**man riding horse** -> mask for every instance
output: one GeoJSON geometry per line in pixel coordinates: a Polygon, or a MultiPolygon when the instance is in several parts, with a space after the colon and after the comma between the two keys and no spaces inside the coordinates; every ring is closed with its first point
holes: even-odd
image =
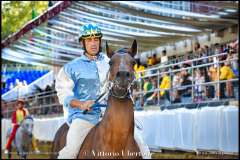
{"type": "MultiPolygon", "coordinates": [[[[68,63],[64,65],[59,72],[56,79],[56,89],[59,100],[62,105],[63,105],[64,115],[67,119],[67,122],[69,126],[69,130],[67,134],[65,147],[61,150],[60,150],[58,158],[77,158],[79,151],[84,140],[91,129],[99,122],[101,110],[100,108],[101,104],[97,103],[97,104],[94,103],[104,89],[104,83],[106,79],[109,68],[109,59],[106,55],[101,52],[101,42],[102,34],[100,29],[97,25],[93,24],[86,24],[81,27],[79,41],[83,47],[84,51],[83,55],[68,63]]],[[[138,142],[138,138],[134,140],[136,140],[143,156],[143,152],[149,152],[149,150],[144,149],[142,142],[138,142]]]]}
{"type": "MultiPolygon", "coordinates": [[[[19,129],[20,124],[29,114],[28,109],[24,107],[25,103],[23,99],[21,99],[21,98],[17,100],[17,110],[13,112],[11,119],[12,119],[12,124],[13,128],[11,133],[8,139],[6,144],[5,151],[5,152],[3,153],[8,154],[13,140],[15,139],[15,137],[18,127],[19,129]]],[[[40,152],[37,147],[37,146],[36,140],[33,135],[32,142],[33,148],[36,153],[38,153],[40,152]]]]}

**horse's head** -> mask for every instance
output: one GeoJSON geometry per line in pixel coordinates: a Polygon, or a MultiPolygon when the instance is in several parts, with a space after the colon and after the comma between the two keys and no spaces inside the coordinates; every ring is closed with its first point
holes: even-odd
{"type": "Polygon", "coordinates": [[[32,117],[30,116],[26,116],[24,120],[22,121],[21,126],[26,133],[30,136],[32,136],[33,128],[33,126],[34,122],[32,117]]]}
{"type": "Polygon", "coordinates": [[[118,98],[124,98],[127,96],[128,90],[130,87],[134,79],[134,68],[133,68],[135,63],[134,56],[136,55],[137,51],[137,43],[135,39],[134,41],[131,48],[123,48],[118,50],[114,52],[109,48],[107,42],[106,45],[106,50],[107,54],[110,59],[109,63],[110,67],[109,80],[114,83],[113,84],[111,91],[113,96],[117,97],[118,98]]]}

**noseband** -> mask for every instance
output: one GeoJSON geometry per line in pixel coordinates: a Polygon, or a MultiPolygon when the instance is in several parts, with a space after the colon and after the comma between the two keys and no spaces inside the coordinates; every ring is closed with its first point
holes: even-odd
{"type": "Polygon", "coordinates": [[[132,101],[134,103],[132,95],[132,91],[131,88],[134,84],[136,80],[134,75],[134,79],[132,81],[128,81],[128,86],[126,92],[125,91],[124,95],[121,96],[114,94],[113,89],[114,85],[117,88],[119,88],[117,83],[116,85],[116,79],[112,81],[109,80],[109,75],[110,71],[109,73],[110,69],[107,74],[108,74],[107,79],[108,80],[107,85],[107,92],[109,92],[109,96],[110,95],[114,97],[119,99],[130,98],[132,101]]]}

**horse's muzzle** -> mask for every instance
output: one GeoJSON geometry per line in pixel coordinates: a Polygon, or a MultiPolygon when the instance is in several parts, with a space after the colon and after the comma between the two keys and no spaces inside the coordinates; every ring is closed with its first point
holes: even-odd
{"type": "Polygon", "coordinates": [[[129,88],[130,84],[131,86],[131,80],[132,76],[130,72],[128,71],[118,71],[115,78],[114,83],[113,81],[112,91],[111,91],[115,97],[124,98],[126,97],[129,91],[128,92],[129,88]]]}
{"type": "Polygon", "coordinates": [[[114,81],[114,84],[112,88],[112,92],[113,92],[115,96],[120,97],[121,97],[127,94],[129,85],[130,84],[128,80],[122,80],[118,78],[114,81]]]}

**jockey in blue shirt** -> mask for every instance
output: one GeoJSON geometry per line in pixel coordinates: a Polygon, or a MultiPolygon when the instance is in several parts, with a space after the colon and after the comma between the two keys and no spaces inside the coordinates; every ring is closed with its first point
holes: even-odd
{"type": "MultiPolygon", "coordinates": [[[[67,134],[66,145],[59,153],[59,158],[64,159],[72,158],[76,158],[80,149],[82,143],[89,132],[99,121],[101,111],[100,108],[101,104],[94,104],[94,102],[100,95],[104,89],[104,82],[106,81],[107,75],[109,68],[109,59],[106,54],[101,53],[101,40],[102,36],[101,29],[95,24],[87,24],[80,27],[80,32],[79,41],[83,47],[84,52],[81,56],[66,64],[61,68],[56,78],[56,89],[59,101],[63,106],[64,114],[65,118],[67,118],[67,122],[69,126],[69,130],[67,134]],[[84,115],[84,110],[89,110],[84,115]]],[[[141,143],[137,138],[136,140],[141,151],[141,143]]]]}

